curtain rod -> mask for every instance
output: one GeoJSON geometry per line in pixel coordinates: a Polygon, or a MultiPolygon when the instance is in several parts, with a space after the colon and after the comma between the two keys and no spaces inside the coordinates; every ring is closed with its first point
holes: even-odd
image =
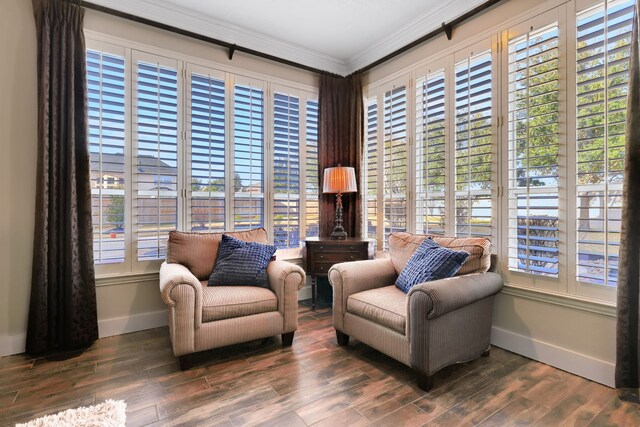
{"type": "MultiPolygon", "coordinates": [[[[74,3],[78,3],[83,7],[142,24],[212,44],[227,48],[229,61],[233,58],[235,51],[237,51],[293,67],[320,74],[338,77],[343,77],[338,74],[312,67],[259,51],[203,35],[117,10],[93,3],[80,0],[69,0],[74,3]]],[[[449,40],[451,39],[453,27],[498,3],[503,0],[489,0],[448,23],[443,22],[441,27],[398,49],[360,69],[348,75],[348,77],[363,73],[407,51],[444,32],[449,40]]]]}
{"type": "Polygon", "coordinates": [[[350,74],[350,76],[360,74],[370,70],[375,67],[407,51],[444,32],[450,41],[452,37],[452,31],[455,26],[472,17],[482,12],[503,0],[489,0],[448,23],[443,22],[441,27],[400,48],[354,72],[350,74]]]}

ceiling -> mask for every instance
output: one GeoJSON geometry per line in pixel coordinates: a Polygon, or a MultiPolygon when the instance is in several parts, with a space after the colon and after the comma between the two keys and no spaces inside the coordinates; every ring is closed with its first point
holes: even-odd
{"type": "Polygon", "coordinates": [[[90,0],[90,2],[217,39],[267,53],[312,67],[344,75],[359,69],[428,33],[481,4],[487,0],[265,0],[90,0]]]}

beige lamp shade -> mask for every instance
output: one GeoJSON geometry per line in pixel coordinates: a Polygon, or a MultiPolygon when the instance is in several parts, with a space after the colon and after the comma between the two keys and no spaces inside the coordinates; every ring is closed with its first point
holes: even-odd
{"type": "Polygon", "coordinates": [[[335,167],[325,168],[324,172],[323,189],[323,193],[327,193],[331,194],[342,193],[357,192],[357,187],[354,167],[345,167],[339,166],[335,167]]]}

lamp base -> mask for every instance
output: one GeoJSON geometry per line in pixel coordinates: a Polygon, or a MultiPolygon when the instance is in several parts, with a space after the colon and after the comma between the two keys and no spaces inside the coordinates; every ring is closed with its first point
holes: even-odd
{"type": "Polygon", "coordinates": [[[342,197],[341,193],[336,193],[336,203],[335,224],[334,229],[330,236],[330,239],[335,240],[344,240],[347,238],[347,234],[342,224],[343,222],[343,216],[342,197]]]}
{"type": "Polygon", "coordinates": [[[335,227],[333,231],[330,236],[330,239],[335,240],[346,240],[347,236],[347,234],[342,227],[335,227]]]}

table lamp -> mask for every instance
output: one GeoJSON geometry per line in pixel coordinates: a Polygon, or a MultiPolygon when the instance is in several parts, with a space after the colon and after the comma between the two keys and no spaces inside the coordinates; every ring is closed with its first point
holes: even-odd
{"type": "Polygon", "coordinates": [[[324,172],[323,187],[323,193],[328,194],[336,194],[335,228],[329,238],[337,240],[343,240],[347,238],[347,234],[344,229],[343,222],[342,193],[356,192],[357,190],[355,171],[353,167],[342,167],[339,163],[337,167],[325,168],[324,172]]]}

